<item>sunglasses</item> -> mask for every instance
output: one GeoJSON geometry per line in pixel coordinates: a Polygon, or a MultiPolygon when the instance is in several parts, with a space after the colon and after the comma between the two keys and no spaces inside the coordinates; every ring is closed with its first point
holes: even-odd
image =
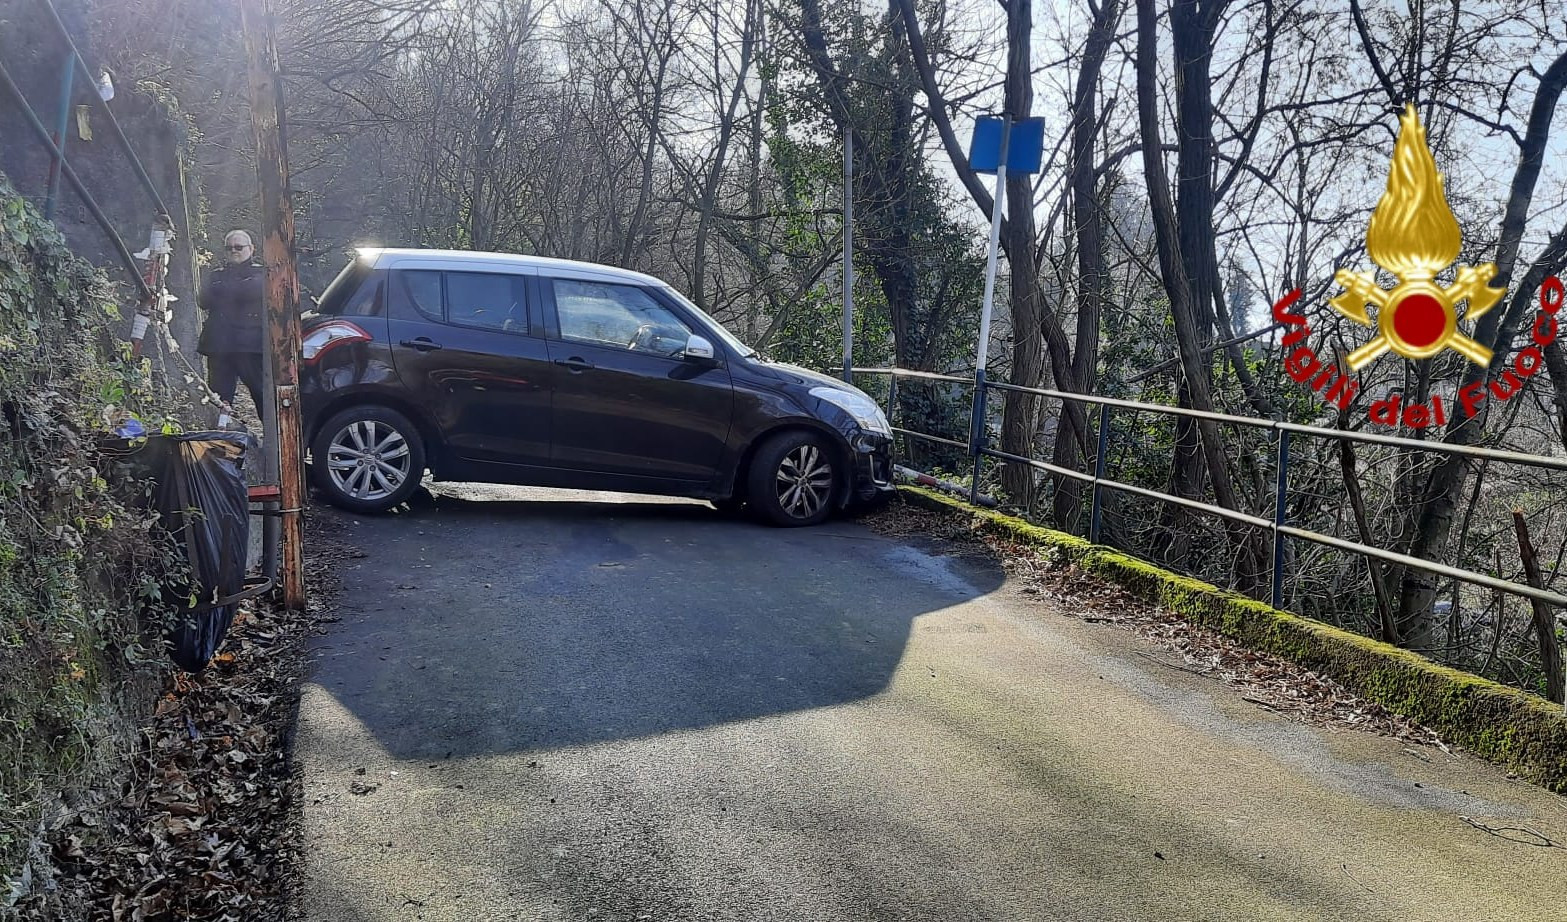
{"type": "Polygon", "coordinates": [[[227,245],[226,249],[230,251],[242,251],[250,248],[249,243],[244,245],[227,245]]]}

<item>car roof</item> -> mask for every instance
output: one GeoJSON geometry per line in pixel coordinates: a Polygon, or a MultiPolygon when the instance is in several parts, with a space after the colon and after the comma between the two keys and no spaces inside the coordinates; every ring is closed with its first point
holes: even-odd
{"type": "Polygon", "coordinates": [[[427,263],[431,268],[454,268],[460,265],[471,265],[476,269],[482,266],[500,266],[538,270],[543,269],[588,274],[661,287],[668,287],[667,283],[655,277],[623,268],[590,262],[529,255],[481,251],[440,249],[360,247],[357,251],[360,258],[368,260],[377,268],[396,266],[407,268],[427,263]]]}

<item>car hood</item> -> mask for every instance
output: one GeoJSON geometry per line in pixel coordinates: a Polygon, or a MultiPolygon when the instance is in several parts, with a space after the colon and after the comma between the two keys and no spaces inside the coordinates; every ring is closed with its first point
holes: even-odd
{"type": "Polygon", "coordinates": [[[867,396],[859,389],[838,378],[788,363],[770,362],[763,366],[777,376],[787,381],[808,387],[827,386],[867,396]]]}

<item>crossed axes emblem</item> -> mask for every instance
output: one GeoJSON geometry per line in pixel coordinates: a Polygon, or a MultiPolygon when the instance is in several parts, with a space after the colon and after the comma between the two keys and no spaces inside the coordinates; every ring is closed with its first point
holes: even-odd
{"type": "Polygon", "coordinates": [[[1351,369],[1357,370],[1390,350],[1410,359],[1426,359],[1449,347],[1482,367],[1491,363],[1492,351],[1458,329],[1455,305],[1467,299],[1466,321],[1476,319],[1496,305],[1504,291],[1488,286],[1497,271],[1493,262],[1474,266],[1460,266],[1452,284],[1444,290],[1429,278],[1400,276],[1400,285],[1390,290],[1380,287],[1372,274],[1339,269],[1333,280],[1346,290],[1329,302],[1343,316],[1365,326],[1378,326],[1378,335],[1346,357],[1351,369]],[[1369,318],[1367,304],[1378,308],[1377,321],[1369,318]]]}

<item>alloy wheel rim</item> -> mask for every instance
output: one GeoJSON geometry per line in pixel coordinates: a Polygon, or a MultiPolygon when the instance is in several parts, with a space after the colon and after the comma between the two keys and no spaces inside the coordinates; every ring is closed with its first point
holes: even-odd
{"type": "Polygon", "coordinates": [[[816,515],[828,501],[832,480],[832,467],[822,452],[816,445],[807,444],[794,447],[780,462],[776,475],[777,496],[782,509],[793,518],[806,519],[816,515]]]}
{"type": "Polygon", "coordinates": [[[381,500],[395,493],[409,478],[412,458],[406,438],[398,431],[386,423],[374,420],[361,420],[347,424],[335,434],[328,447],[327,468],[334,485],[345,495],[357,500],[370,501],[381,500]]]}

